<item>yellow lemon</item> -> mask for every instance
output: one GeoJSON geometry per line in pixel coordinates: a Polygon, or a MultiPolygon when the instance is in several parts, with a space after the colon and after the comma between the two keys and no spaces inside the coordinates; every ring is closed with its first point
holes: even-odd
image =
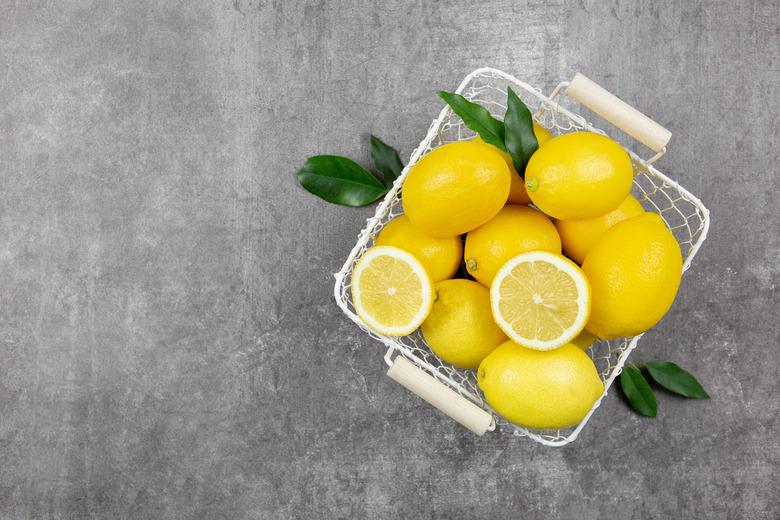
{"type": "Polygon", "coordinates": [[[575,132],[555,137],[533,154],[526,168],[525,181],[531,202],[545,213],[557,219],[578,219],[595,217],[613,210],[628,196],[632,184],[633,170],[629,156],[618,143],[607,137],[589,132],[575,132]]]}
{"type": "Polygon", "coordinates": [[[682,258],[679,244],[657,213],[649,212],[623,221],[606,231],[589,252],[581,268],[590,282],[592,293],[592,308],[587,330],[602,339],[631,336],[644,332],[660,321],[670,307],[675,297],[680,283],[682,271],[682,258]]]}
{"type": "Polygon", "coordinates": [[[560,255],[543,251],[534,251],[521,254],[509,260],[499,271],[490,287],[491,307],[495,321],[508,337],[521,345],[538,350],[548,350],[557,348],[571,341],[581,332],[588,320],[591,296],[589,285],[582,271],[570,260],[560,255]]]}
{"type": "Polygon", "coordinates": [[[591,359],[575,345],[567,344],[551,351],[536,351],[508,341],[497,348],[483,360],[478,369],[478,384],[490,406],[499,414],[513,423],[533,429],[559,429],[575,425],[583,419],[603,392],[604,386],[591,359]]]}
{"type": "Polygon", "coordinates": [[[489,290],[476,282],[460,279],[441,281],[435,285],[436,298],[431,311],[421,327],[421,331],[426,342],[441,359],[459,368],[476,369],[483,358],[507,338],[493,320],[491,315],[489,290]]]}
{"type": "Polygon", "coordinates": [[[411,224],[407,216],[401,215],[387,223],[380,232],[374,245],[385,245],[398,247],[412,253],[425,267],[434,282],[451,278],[455,273],[460,265],[463,248],[462,240],[458,236],[441,238],[431,237],[419,230],[411,224]]]}
{"type": "Polygon", "coordinates": [[[540,250],[561,253],[561,241],[554,225],[544,214],[527,206],[515,205],[507,205],[491,220],[467,234],[464,257],[467,271],[482,284],[489,287],[495,275],[504,263],[514,256],[527,251],[540,250]]]}
{"type": "Polygon", "coordinates": [[[388,246],[375,246],[364,252],[354,269],[351,282],[352,300],[357,315],[365,325],[377,333],[389,336],[401,336],[410,334],[420,326],[431,310],[434,296],[432,283],[423,265],[410,253],[399,248],[388,246]]]}
{"type": "Polygon", "coordinates": [[[584,351],[587,351],[597,338],[586,330],[583,330],[578,336],[570,342],[575,345],[584,351]]]}
{"type": "Polygon", "coordinates": [[[555,225],[559,233],[564,253],[578,264],[582,264],[589,250],[607,230],[619,222],[644,213],[643,206],[630,194],[617,208],[605,214],[595,217],[585,219],[563,220],[556,220],[555,225]]]}
{"type": "MultiPolygon", "coordinates": [[[[476,136],[473,141],[492,147],[500,154],[507,164],[512,174],[509,194],[507,202],[511,204],[521,204],[526,205],[531,202],[526,190],[523,178],[518,175],[511,158],[509,154],[489,145],[476,136]]],[[[539,147],[553,138],[552,134],[544,127],[535,122],[533,122],[533,130],[539,147]]]]}
{"type": "Polygon", "coordinates": [[[533,130],[538,143],[539,148],[545,144],[545,143],[553,138],[552,134],[546,128],[535,122],[533,124],[533,130]]]}
{"type": "Polygon", "coordinates": [[[504,160],[494,149],[470,141],[445,144],[435,149],[421,159],[410,170],[403,186],[402,199],[404,211],[413,225],[428,235],[436,237],[450,237],[468,232],[491,219],[505,204],[509,192],[510,172],[504,160]]]}

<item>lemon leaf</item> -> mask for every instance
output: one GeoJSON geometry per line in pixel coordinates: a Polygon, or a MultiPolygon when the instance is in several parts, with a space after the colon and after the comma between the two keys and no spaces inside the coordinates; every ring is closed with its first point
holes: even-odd
{"type": "Polygon", "coordinates": [[[504,120],[505,133],[504,138],[505,147],[512,159],[514,167],[520,176],[524,177],[525,168],[531,156],[538,148],[538,142],[533,129],[533,121],[531,113],[525,104],[510,87],[507,87],[507,107],[504,120]]]}
{"type": "Polygon", "coordinates": [[[472,130],[478,133],[482,140],[498,148],[502,151],[507,151],[504,141],[504,123],[494,118],[488,110],[481,106],[468,100],[459,94],[443,91],[437,93],[463,121],[466,126],[472,130]]]}
{"type": "Polygon", "coordinates": [[[310,157],[303,166],[296,173],[297,180],[306,190],[329,202],[347,206],[362,206],[375,201],[381,197],[387,192],[387,188],[373,175],[357,163],[346,157],[331,155],[320,155],[310,157]]]}
{"type": "Polygon", "coordinates": [[[383,175],[384,184],[389,190],[392,186],[394,181],[401,173],[403,169],[403,165],[396,150],[379,139],[376,136],[370,135],[370,150],[371,156],[375,169],[383,175]]]}
{"type": "Polygon", "coordinates": [[[655,417],[657,413],[657,405],[655,396],[647,381],[638,369],[629,365],[625,365],[620,376],[620,386],[629,403],[634,410],[643,415],[650,417],[655,417]]]}
{"type": "Polygon", "coordinates": [[[645,363],[645,367],[652,379],[665,389],[685,397],[702,399],[709,398],[708,395],[694,376],[674,363],[667,361],[649,361],[645,363]]]}

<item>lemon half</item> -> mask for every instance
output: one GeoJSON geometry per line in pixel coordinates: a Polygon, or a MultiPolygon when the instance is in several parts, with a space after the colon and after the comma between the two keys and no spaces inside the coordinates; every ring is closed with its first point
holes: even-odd
{"type": "Polygon", "coordinates": [[[401,336],[410,334],[420,326],[430,312],[434,298],[433,285],[424,267],[412,254],[399,248],[390,246],[377,246],[367,250],[359,260],[353,272],[351,285],[353,305],[358,316],[367,327],[380,334],[391,336],[401,336]]]}
{"type": "Polygon", "coordinates": [[[590,287],[582,271],[570,260],[560,255],[542,251],[531,251],[511,258],[499,271],[491,284],[491,305],[494,318],[499,326],[512,340],[528,348],[539,350],[551,350],[570,342],[582,331],[589,318],[591,299],[590,287]]]}

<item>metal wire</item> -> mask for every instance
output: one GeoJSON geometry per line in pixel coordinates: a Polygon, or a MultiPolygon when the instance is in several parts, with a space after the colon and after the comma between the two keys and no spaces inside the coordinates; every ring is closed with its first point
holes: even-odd
{"type": "MultiPolygon", "coordinates": [[[[548,431],[532,430],[506,422],[487,405],[478,387],[475,371],[454,368],[438,358],[428,347],[419,331],[409,336],[397,338],[379,335],[365,327],[357,317],[351,302],[350,288],[352,271],[357,260],[367,248],[371,246],[385,224],[403,212],[401,202],[401,187],[408,171],[424,155],[444,143],[471,139],[475,134],[446,106],[431,125],[426,136],[412,155],[408,164],[372,217],[368,219],[343,267],[335,276],[334,296],[344,313],[362,329],[389,348],[385,360],[390,363],[392,351],[405,357],[463,396],[494,415],[497,430],[529,438],[549,446],[562,446],[573,441],[598,407],[641,336],[596,342],[587,350],[605,384],[605,390],[586,417],[576,426],[568,429],[548,431]]],[[[684,260],[683,271],[688,269],[693,258],[706,237],[709,225],[709,213],[700,200],[629,150],[635,174],[632,193],[642,204],[645,209],[660,214],[680,244],[684,260]]],[[[456,91],[485,107],[496,116],[504,117],[506,90],[509,85],[529,107],[537,121],[554,135],[580,130],[605,133],[591,125],[582,117],[561,106],[557,94],[566,84],[560,84],[549,98],[525,83],[496,69],[484,68],[475,71],[464,79],[456,91]]]]}

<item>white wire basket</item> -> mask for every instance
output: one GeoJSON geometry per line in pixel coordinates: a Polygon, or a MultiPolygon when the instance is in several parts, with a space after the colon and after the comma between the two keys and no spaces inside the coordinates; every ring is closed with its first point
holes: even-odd
{"type": "MultiPolygon", "coordinates": [[[[352,271],[361,254],[371,246],[385,224],[402,213],[401,189],[408,171],[422,157],[433,149],[446,143],[472,139],[475,134],[446,106],[431,125],[426,136],[412,154],[408,164],[365,227],[336,278],[334,293],[337,303],[346,315],[368,334],[388,347],[384,358],[389,367],[387,374],[478,434],[495,430],[529,438],[548,446],[562,446],[574,440],[598,407],[642,335],[594,343],[588,350],[604,383],[604,392],[581,422],[571,428],[558,430],[531,430],[508,422],[495,413],[486,402],[478,386],[475,371],[455,368],[443,361],[430,350],[419,331],[404,337],[390,337],[377,334],[361,323],[352,306],[350,287],[352,271]]],[[[511,87],[532,111],[535,120],[555,135],[583,129],[607,135],[580,116],[561,106],[563,94],[569,95],[656,152],[652,159],[644,160],[628,149],[634,168],[633,194],[647,210],[661,215],[680,244],[684,260],[683,272],[687,270],[706,237],[709,226],[709,212],[699,199],[651,165],[664,153],[671,133],[580,74],[571,81],[560,83],[549,96],[508,74],[492,68],[481,68],[468,75],[455,91],[486,108],[496,117],[503,118],[507,87],[511,87]]]]}

